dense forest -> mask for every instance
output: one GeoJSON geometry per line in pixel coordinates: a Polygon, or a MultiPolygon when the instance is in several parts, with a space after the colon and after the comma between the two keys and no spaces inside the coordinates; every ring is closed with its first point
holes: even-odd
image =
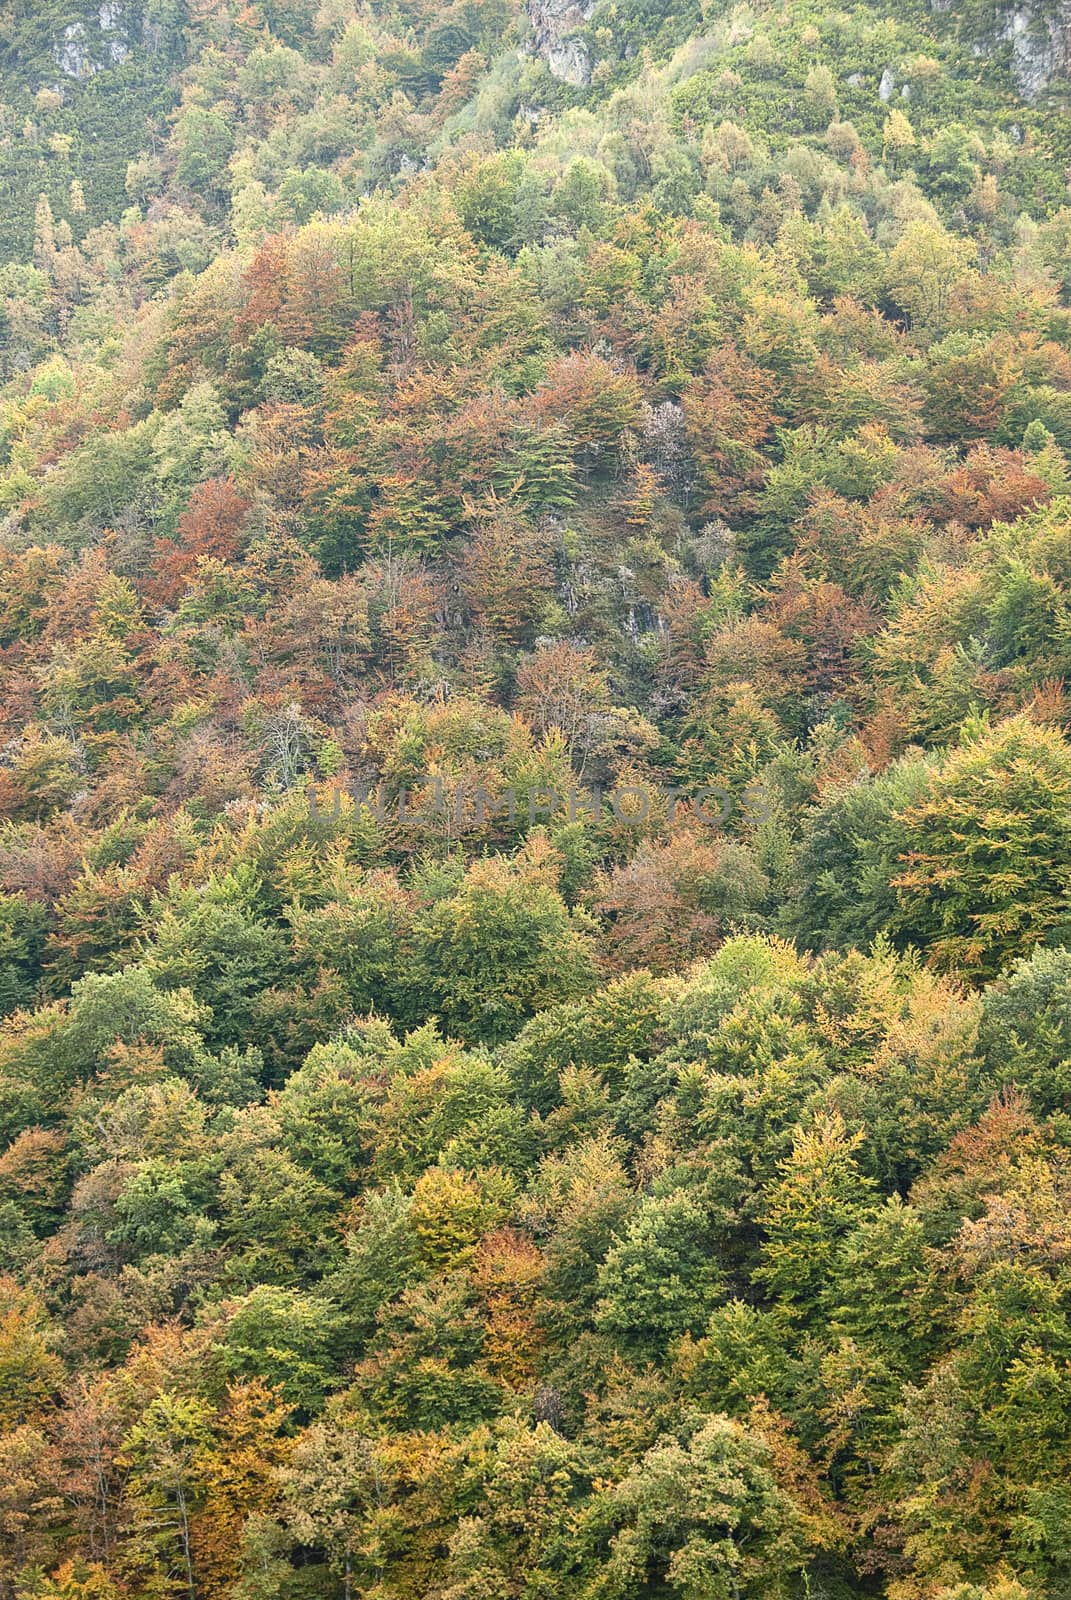
{"type": "Polygon", "coordinates": [[[1071,1584],[1071,36],[1063,5],[582,0],[7,0],[0,39],[0,1600],[1070,1600],[1071,1584]]]}

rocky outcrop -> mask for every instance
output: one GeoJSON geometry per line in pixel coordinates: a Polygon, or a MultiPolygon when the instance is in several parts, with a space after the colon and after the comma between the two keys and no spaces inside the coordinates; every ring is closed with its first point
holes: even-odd
{"type": "MultiPolygon", "coordinates": [[[[973,54],[981,59],[1005,44],[1011,47],[1011,72],[1018,91],[1028,101],[1035,101],[1055,78],[1071,76],[1071,0],[1023,0],[1018,4],[998,4],[991,25],[972,44],[973,54]]],[[[953,0],[931,0],[932,8],[939,13],[954,14],[953,0]]]]}
{"type": "Polygon", "coordinates": [[[90,76],[95,69],[94,63],[86,45],[86,30],[81,23],[73,23],[66,27],[53,52],[54,59],[59,70],[68,76],[78,78],[90,76]]]}
{"type": "Polygon", "coordinates": [[[1003,37],[1012,44],[1012,72],[1020,93],[1028,100],[1035,100],[1055,77],[1067,75],[1071,64],[1071,2],[1063,0],[1055,6],[1047,8],[1042,12],[1028,5],[1018,6],[1004,20],[1003,37]]]}
{"type": "Polygon", "coordinates": [[[107,67],[120,65],[129,56],[132,42],[125,22],[123,9],[117,0],[102,0],[97,15],[87,22],[74,22],[65,27],[53,48],[52,55],[56,65],[63,74],[80,80],[90,78],[107,67]]]}
{"type": "Polygon", "coordinates": [[[529,0],[529,17],[532,25],[534,50],[543,58],[554,78],[576,87],[584,87],[590,82],[592,65],[589,48],[585,40],[577,36],[577,30],[583,27],[594,9],[594,0],[529,0]]]}

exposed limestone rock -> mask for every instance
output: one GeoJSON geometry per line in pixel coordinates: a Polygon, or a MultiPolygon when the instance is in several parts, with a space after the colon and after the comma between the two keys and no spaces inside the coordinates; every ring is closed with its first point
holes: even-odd
{"type": "Polygon", "coordinates": [[[53,58],[59,70],[71,78],[88,79],[107,67],[120,65],[128,58],[131,48],[120,0],[101,0],[96,17],[96,28],[81,22],[74,22],[67,26],[53,48],[53,58]]]}
{"type": "Polygon", "coordinates": [[[590,83],[592,64],[586,41],[572,35],[590,18],[595,0],[529,0],[529,15],[533,28],[535,50],[544,60],[553,76],[578,88],[590,83]]]}
{"type": "MultiPolygon", "coordinates": [[[[1011,72],[1019,93],[1028,101],[1035,101],[1054,78],[1071,75],[1071,0],[1023,0],[1018,4],[999,6],[991,27],[971,44],[972,54],[982,60],[1006,43],[1011,45],[1011,72]]],[[[940,13],[953,10],[947,0],[931,0],[931,7],[940,13]]]]}
{"type": "Polygon", "coordinates": [[[1012,43],[1012,70],[1018,89],[1025,99],[1033,100],[1045,89],[1054,77],[1066,74],[1071,63],[1071,3],[1064,1],[1043,14],[1028,5],[1016,7],[1006,18],[1002,36],[1012,43]]]}
{"type": "Polygon", "coordinates": [[[72,23],[65,28],[61,39],[56,45],[53,53],[56,63],[60,70],[69,76],[80,79],[91,76],[97,70],[88,48],[85,27],[80,23],[72,23]]]}

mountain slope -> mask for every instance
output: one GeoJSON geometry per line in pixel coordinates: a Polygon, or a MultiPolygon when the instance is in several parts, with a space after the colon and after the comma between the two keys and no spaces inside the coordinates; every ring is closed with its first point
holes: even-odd
{"type": "Polygon", "coordinates": [[[1071,1336],[1071,705],[1071,219],[1059,10],[923,7],[422,4],[196,7],[194,11],[17,9],[5,14],[0,442],[0,1600],[961,1600],[1066,1600],[1071,1336]]]}

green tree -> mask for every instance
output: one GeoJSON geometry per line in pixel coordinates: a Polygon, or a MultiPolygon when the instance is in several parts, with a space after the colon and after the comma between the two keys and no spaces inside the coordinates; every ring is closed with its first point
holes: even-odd
{"type": "Polygon", "coordinates": [[[989,978],[1045,940],[1060,940],[1071,913],[1071,749],[1060,733],[1019,716],[991,728],[982,722],[966,726],[962,742],[934,774],[929,794],[896,818],[905,829],[903,866],[893,879],[900,906],[891,926],[927,949],[929,960],[942,968],[962,971],[976,981],[989,978]]]}
{"type": "Polygon", "coordinates": [[[954,290],[965,281],[973,265],[975,251],[969,240],[955,237],[933,222],[920,220],[908,224],[888,260],[888,289],[896,301],[923,333],[932,334],[945,328],[954,290]]]}
{"type": "Polygon", "coordinates": [[[615,1531],[603,1570],[584,1591],[591,1600],[631,1600],[659,1592],[685,1600],[745,1600],[789,1595],[819,1537],[814,1519],[795,1498],[790,1485],[779,1482],[774,1452],[766,1439],[742,1424],[716,1415],[701,1423],[686,1444],[669,1438],[654,1445],[616,1487],[603,1493],[598,1510],[615,1531]]]}
{"type": "Polygon", "coordinates": [[[700,1331],[723,1290],[724,1276],[715,1252],[712,1223],[697,1198],[680,1189],[667,1195],[646,1197],[631,1219],[622,1240],[612,1247],[599,1271],[596,1288],[599,1298],[595,1311],[595,1324],[629,1349],[657,1355],[683,1333],[700,1331]]]}
{"type": "Polygon", "coordinates": [[[323,1296],[304,1293],[295,1289],[262,1285],[238,1301],[230,1303],[222,1342],[223,1359],[227,1370],[238,1378],[262,1378],[298,1411],[315,1412],[321,1408],[326,1393],[337,1382],[335,1341],[338,1322],[337,1308],[323,1296]]]}
{"type": "Polygon", "coordinates": [[[810,1127],[799,1127],[794,1136],[792,1153],[781,1165],[781,1177],[762,1199],[759,1217],[765,1236],[756,1278],[775,1297],[811,1321],[820,1319],[831,1292],[835,1293],[840,1242],[861,1221],[872,1201],[873,1182],[860,1171],[854,1154],[861,1142],[861,1135],[849,1136],[839,1113],[817,1115],[810,1127]]]}
{"type": "Polygon", "coordinates": [[[496,858],[471,866],[457,890],[417,913],[413,920],[410,1005],[416,1000],[424,1016],[437,1015],[446,1031],[466,1041],[496,1043],[510,1036],[529,1016],[547,1005],[585,993],[594,983],[593,946],[582,919],[569,912],[556,888],[553,871],[530,856],[513,863],[496,858]]]}
{"type": "Polygon", "coordinates": [[[123,1440],[119,1461],[129,1472],[133,1532],[126,1554],[129,1565],[165,1594],[181,1594],[196,1600],[197,1590],[191,1528],[202,1498],[199,1469],[200,1455],[210,1447],[212,1411],[204,1401],[162,1393],[153,1399],[123,1440]]]}
{"type": "Polygon", "coordinates": [[[988,1078],[992,1083],[1024,1090],[1040,1115],[1071,1109],[1071,950],[1040,947],[1014,964],[1003,982],[985,989],[980,1040],[985,1056],[988,1078]]]}
{"type": "Polygon", "coordinates": [[[183,112],[176,126],[175,139],[178,157],[176,173],[179,182],[205,195],[214,196],[226,189],[226,167],[233,148],[233,135],[225,117],[214,108],[190,104],[183,112]]]}

